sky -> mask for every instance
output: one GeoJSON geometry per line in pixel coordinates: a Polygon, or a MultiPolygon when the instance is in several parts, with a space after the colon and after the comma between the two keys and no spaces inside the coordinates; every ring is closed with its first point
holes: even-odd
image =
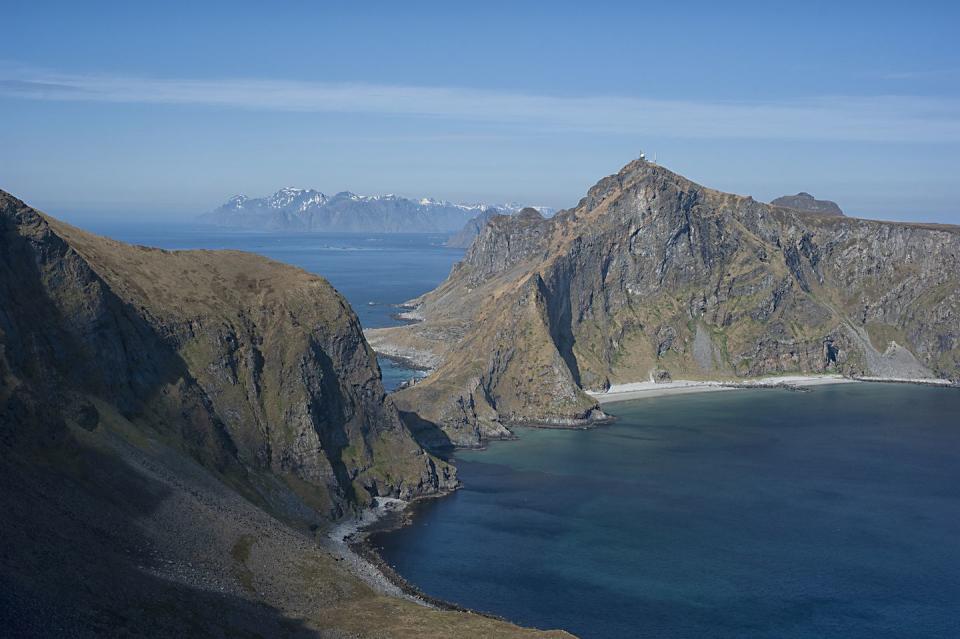
{"type": "Polygon", "coordinates": [[[477,202],[516,202],[562,208],[575,205],[589,187],[645,151],[664,165],[704,185],[765,200],[802,190],[839,203],[848,214],[883,219],[960,223],[960,202],[955,189],[960,171],[960,2],[496,2],[60,2],[0,0],[0,187],[55,215],[184,218],[212,209],[236,193],[262,197],[284,186],[477,202]]]}

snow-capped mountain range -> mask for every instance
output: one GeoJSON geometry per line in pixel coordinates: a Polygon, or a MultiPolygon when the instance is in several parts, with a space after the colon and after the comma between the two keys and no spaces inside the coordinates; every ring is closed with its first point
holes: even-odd
{"type": "MultiPolygon", "coordinates": [[[[514,214],[524,207],[516,203],[500,204],[459,204],[428,198],[416,200],[390,194],[386,195],[364,196],[345,191],[329,196],[317,190],[286,187],[264,198],[249,198],[243,195],[234,196],[217,209],[201,216],[201,221],[219,226],[244,229],[334,231],[343,232],[428,232],[451,233],[461,230],[467,222],[490,209],[505,214],[514,214]]],[[[546,216],[552,215],[553,209],[546,207],[533,207],[546,216]]]]}

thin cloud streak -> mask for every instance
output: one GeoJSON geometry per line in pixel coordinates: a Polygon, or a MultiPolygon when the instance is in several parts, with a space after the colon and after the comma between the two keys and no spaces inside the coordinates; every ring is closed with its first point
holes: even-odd
{"type": "Polygon", "coordinates": [[[887,95],[872,97],[819,97],[787,101],[751,102],[679,100],[608,96],[565,97],[463,88],[449,88],[238,79],[169,79],[101,74],[72,74],[7,70],[0,75],[0,96],[35,100],[182,105],[273,111],[429,117],[498,124],[518,124],[538,130],[641,135],[694,139],[836,140],[877,142],[960,143],[960,100],[887,95]]]}
{"type": "Polygon", "coordinates": [[[899,71],[882,74],[880,77],[887,80],[908,80],[933,79],[960,75],[960,69],[953,68],[947,69],[937,69],[917,70],[899,71]]]}

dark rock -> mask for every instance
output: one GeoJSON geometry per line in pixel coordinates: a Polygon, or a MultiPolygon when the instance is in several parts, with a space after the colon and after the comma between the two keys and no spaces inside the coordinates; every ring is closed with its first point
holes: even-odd
{"type": "Polygon", "coordinates": [[[659,383],[668,383],[672,381],[672,377],[668,370],[658,369],[653,372],[653,378],[654,382],[659,383]]]}
{"type": "Polygon", "coordinates": [[[788,208],[807,213],[812,213],[831,216],[844,216],[844,214],[839,206],[834,202],[827,200],[818,200],[808,193],[802,192],[791,196],[783,196],[775,199],[770,203],[773,205],[788,208]]]}

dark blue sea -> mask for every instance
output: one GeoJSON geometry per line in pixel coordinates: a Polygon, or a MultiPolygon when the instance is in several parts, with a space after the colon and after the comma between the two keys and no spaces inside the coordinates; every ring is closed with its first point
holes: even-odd
{"type": "MultiPolygon", "coordinates": [[[[464,488],[449,497],[419,505],[412,525],[373,539],[400,573],[429,594],[531,626],[566,629],[582,637],[811,638],[960,637],[960,391],[903,385],[849,384],[817,387],[809,394],[767,389],[654,398],[609,406],[618,422],[589,431],[521,429],[519,441],[494,443],[485,451],[457,452],[456,459],[464,488]]],[[[395,306],[438,285],[464,252],[443,247],[443,235],[406,235],[227,232],[210,228],[111,222],[80,225],[115,239],[169,249],[224,248],[252,251],[324,276],[349,300],[366,328],[394,325],[395,306]]],[[[385,386],[392,388],[414,373],[382,359],[385,386]]]]}
{"type": "Polygon", "coordinates": [[[807,394],[767,388],[655,398],[610,405],[617,423],[592,430],[519,430],[519,441],[493,443],[486,451],[458,452],[456,458],[464,488],[450,497],[419,505],[411,526],[373,538],[387,561],[426,593],[530,626],[565,629],[585,638],[853,638],[960,637],[960,390],[888,384],[846,384],[817,387],[807,394]]]}
{"type": "MultiPolygon", "coordinates": [[[[447,236],[440,234],[358,234],[254,232],[231,231],[210,227],[149,222],[94,219],[86,222],[79,220],[73,222],[86,230],[126,242],[167,249],[232,249],[257,253],[325,277],[350,303],[365,328],[392,326],[401,323],[390,317],[399,311],[397,305],[433,289],[447,277],[454,263],[462,259],[464,251],[443,246],[447,236]]],[[[420,374],[381,357],[380,362],[385,387],[390,391],[404,380],[420,374]]]]}

